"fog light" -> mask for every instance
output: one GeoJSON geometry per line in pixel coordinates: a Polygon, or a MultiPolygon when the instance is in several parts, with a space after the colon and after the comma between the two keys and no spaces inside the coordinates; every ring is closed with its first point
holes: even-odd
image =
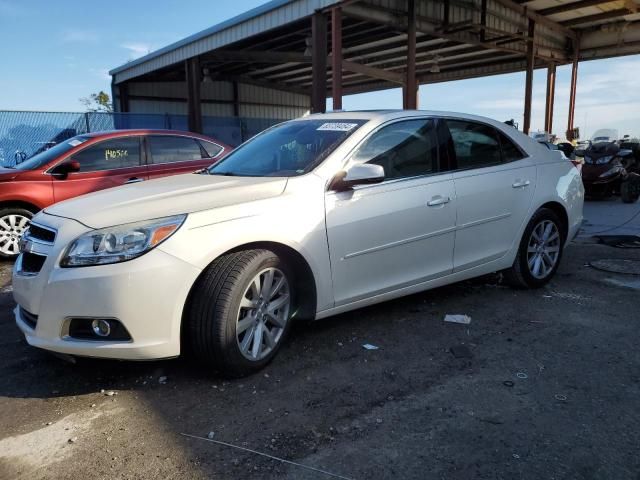
{"type": "Polygon", "coordinates": [[[102,337],[106,337],[110,335],[111,331],[111,327],[108,321],[103,319],[97,319],[93,320],[91,324],[93,332],[98,336],[102,337]]]}

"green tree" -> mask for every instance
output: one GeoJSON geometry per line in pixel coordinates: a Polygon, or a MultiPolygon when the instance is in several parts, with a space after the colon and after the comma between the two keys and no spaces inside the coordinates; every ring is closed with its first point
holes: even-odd
{"type": "Polygon", "coordinates": [[[110,97],[107,93],[103,91],[98,91],[100,92],[92,94],[87,97],[83,97],[79,99],[80,103],[83,104],[87,111],[92,112],[100,112],[113,113],[113,105],[110,97]]]}

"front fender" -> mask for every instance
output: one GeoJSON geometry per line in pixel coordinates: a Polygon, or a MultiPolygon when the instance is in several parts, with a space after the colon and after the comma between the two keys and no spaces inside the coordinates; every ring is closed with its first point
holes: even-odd
{"type": "Polygon", "coordinates": [[[158,248],[202,270],[222,254],[248,244],[260,242],[271,242],[283,245],[295,250],[306,260],[312,272],[316,282],[318,310],[333,307],[333,298],[329,254],[325,226],[324,208],[321,195],[318,202],[309,202],[308,196],[303,204],[281,197],[260,201],[260,205],[234,207],[235,216],[229,219],[229,212],[213,211],[190,214],[181,229],[158,248]]]}

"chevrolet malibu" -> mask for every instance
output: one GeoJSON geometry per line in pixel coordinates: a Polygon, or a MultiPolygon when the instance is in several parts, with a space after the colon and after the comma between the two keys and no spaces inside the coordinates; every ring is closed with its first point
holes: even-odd
{"type": "Polygon", "coordinates": [[[537,288],[547,283],[557,270],[565,245],[575,236],[581,223],[584,192],[579,174],[573,164],[509,126],[484,118],[461,114],[417,111],[371,111],[314,115],[277,125],[250,140],[216,164],[200,173],[180,175],[103,191],[53,205],[37,215],[23,238],[13,277],[16,322],[31,345],[59,353],[81,356],[137,360],[176,357],[187,348],[205,365],[229,375],[245,375],[262,367],[278,353],[294,318],[317,319],[492,272],[503,271],[507,281],[518,287],[537,288]]]}

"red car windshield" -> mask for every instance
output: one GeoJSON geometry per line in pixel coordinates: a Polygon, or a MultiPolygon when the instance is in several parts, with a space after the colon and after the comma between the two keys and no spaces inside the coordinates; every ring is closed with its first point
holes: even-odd
{"type": "Polygon", "coordinates": [[[66,153],[75,147],[87,141],[89,137],[83,136],[76,136],[76,137],[66,140],[48,149],[36,154],[30,158],[10,168],[14,168],[18,170],[33,170],[39,168],[66,153]]]}

